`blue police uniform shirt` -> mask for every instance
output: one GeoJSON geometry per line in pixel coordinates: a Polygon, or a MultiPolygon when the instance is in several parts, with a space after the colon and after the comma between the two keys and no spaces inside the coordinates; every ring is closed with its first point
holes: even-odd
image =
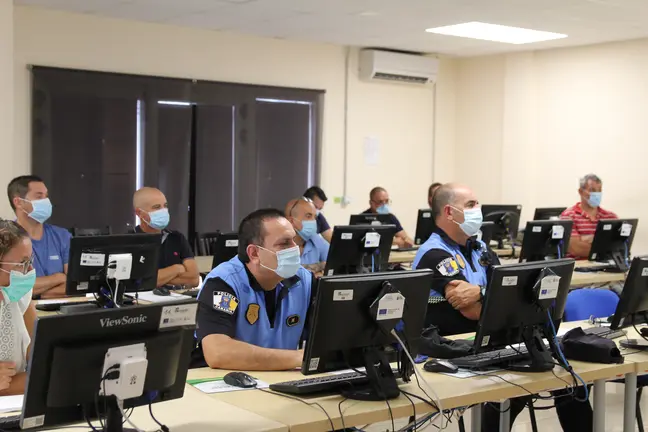
{"type": "Polygon", "coordinates": [[[298,349],[311,300],[313,275],[308,271],[300,267],[296,276],[280,282],[274,291],[267,292],[262,289],[247,268],[237,256],[229,261],[222,263],[209,273],[198,296],[199,300],[198,324],[196,334],[198,341],[211,334],[226,334],[234,339],[262,347],[278,349],[298,349]],[[267,302],[275,299],[276,304],[272,314],[274,318],[270,320],[267,302]],[[234,319],[234,327],[222,324],[229,319],[234,319]]]}
{"type": "Polygon", "coordinates": [[[321,262],[326,262],[330,246],[329,244],[321,235],[317,234],[307,241],[305,241],[301,258],[301,264],[306,265],[317,264],[321,262]]]}
{"type": "Polygon", "coordinates": [[[461,246],[452,240],[441,230],[437,229],[423,245],[418,249],[413,265],[414,269],[428,268],[430,264],[423,262],[423,258],[432,250],[439,250],[444,252],[441,260],[435,261],[432,270],[439,276],[443,285],[432,288],[430,294],[430,303],[445,301],[443,290],[448,280],[461,278],[469,283],[483,287],[487,286],[489,264],[484,263],[482,258],[483,254],[490,255],[487,246],[481,241],[469,239],[467,246],[461,246]]]}
{"type": "Polygon", "coordinates": [[[68,230],[55,226],[47,224],[43,224],[43,237],[39,240],[31,239],[33,247],[33,253],[34,257],[33,264],[36,271],[37,277],[49,276],[58,273],[64,273],[64,265],[68,264],[71,235],[68,230]]]}

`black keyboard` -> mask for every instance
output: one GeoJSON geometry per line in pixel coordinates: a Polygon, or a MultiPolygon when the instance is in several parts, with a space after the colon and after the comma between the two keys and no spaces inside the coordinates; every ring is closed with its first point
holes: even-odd
{"type": "Polygon", "coordinates": [[[356,386],[364,385],[370,383],[365,374],[354,372],[348,373],[297,380],[271,384],[269,389],[282,393],[298,395],[302,395],[318,393],[336,392],[343,388],[349,388],[349,385],[356,386]]]}
{"type": "MultiPolygon", "coordinates": [[[[480,353],[457,358],[449,360],[450,362],[461,368],[472,369],[483,369],[487,367],[498,365],[505,365],[514,362],[525,360],[529,358],[526,346],[520,345],[518,349],[509,348],[480,353]]],[[[608,339],[613,339],[627,335],[624,330],[612,330],[608,327],[592,327],[583,329],[586,334],[595,335],[608,339]]],[[[562,337],[558,337],[559,342],[562,337]]]]}
{"type": "Polygon", "coordinates": [[[595,264],[590,266],[584,267],[575,267],[574,271],[579,272],[586,272],[584,273],[592,272],[596,272],[612,270],[616,269],[616,266],[610,264],[604,263],[600,263],[602,264],[595,264]]]}
{"type": "Polygon", "coordinates": [[[37,310],[41,311],[54,312],[60,311],[61,306],[68,306],[85,305],[92,304],[97,305],[97,302],[93,300],[88,301],[66,302],[58,303],[54,303],[38,304],[35,306],[37,310]]]}
{"type": "Polygon", "coordinates": [[[21,415],[20,414],[14,415],[4,417],[0,417],[0,430],[4,431],[9,430],[20,430],[20,421],[21,415]]]}

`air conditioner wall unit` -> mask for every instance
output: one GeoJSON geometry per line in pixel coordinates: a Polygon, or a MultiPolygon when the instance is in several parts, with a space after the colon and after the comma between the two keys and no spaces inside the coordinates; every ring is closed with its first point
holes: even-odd
{"type": "Polygon", "coordinates": [[[424,84],[435,82],[439,71],[439,60],[435,58],[419,55],[399,53],[388,51],[369,49],[360,50],[359,67],[359,74],[361,79],[366,80],[386,80],[420,84],[424,84]]]}

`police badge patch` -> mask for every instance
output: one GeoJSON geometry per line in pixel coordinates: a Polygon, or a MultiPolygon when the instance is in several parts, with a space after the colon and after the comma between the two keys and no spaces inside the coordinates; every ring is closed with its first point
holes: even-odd
{"type": "Polygon", "coordinates": [[[232,316],[236,310],[238,306],[238,301],[235,296],[231,293],[218,291],[213,292],[213,308],[219,311],[224,312],[232,316]]]}
{"type": "Polygon", "coordinates": [[[456,261],[452,258],[446,258],[439,263],[436,267],[437,270],[441,275],[451,277],[459,274],[460,270],[459,266],[456,261]]]}
{"type": "Polygon", "coordinates": [[[248,308],[246,314],[246,319],[250,325],[254,325],[257,321],[259,317],[259,313],[260,307],[257,303],[253,303],[248,306],[248,308]]]}

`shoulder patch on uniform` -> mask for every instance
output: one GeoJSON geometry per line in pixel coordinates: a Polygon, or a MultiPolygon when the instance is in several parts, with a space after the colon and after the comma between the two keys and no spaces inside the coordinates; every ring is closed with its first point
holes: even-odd
{"type": "Polygon", "coordinates": [[[296,314],[289,316],[286,320],[286,324],[288,327],[292,327],[296,325],[300,322],[300,316],[296,314]]]}
{"type": "Polygon", "coordinates": [[[451,277],[459,274],[460,270],[459,266],[454,258],[450,257],[441,261],[436,267],[441,275],[451,277]]]}
{"type": "Polygon", "coordinates": [[[231,293],[219,291],[215,291],[213,294],[213,308],[219,311],[224,312],[232,316],[236,310],[238,306],[238,301],[236,297],[231,293]]]}

